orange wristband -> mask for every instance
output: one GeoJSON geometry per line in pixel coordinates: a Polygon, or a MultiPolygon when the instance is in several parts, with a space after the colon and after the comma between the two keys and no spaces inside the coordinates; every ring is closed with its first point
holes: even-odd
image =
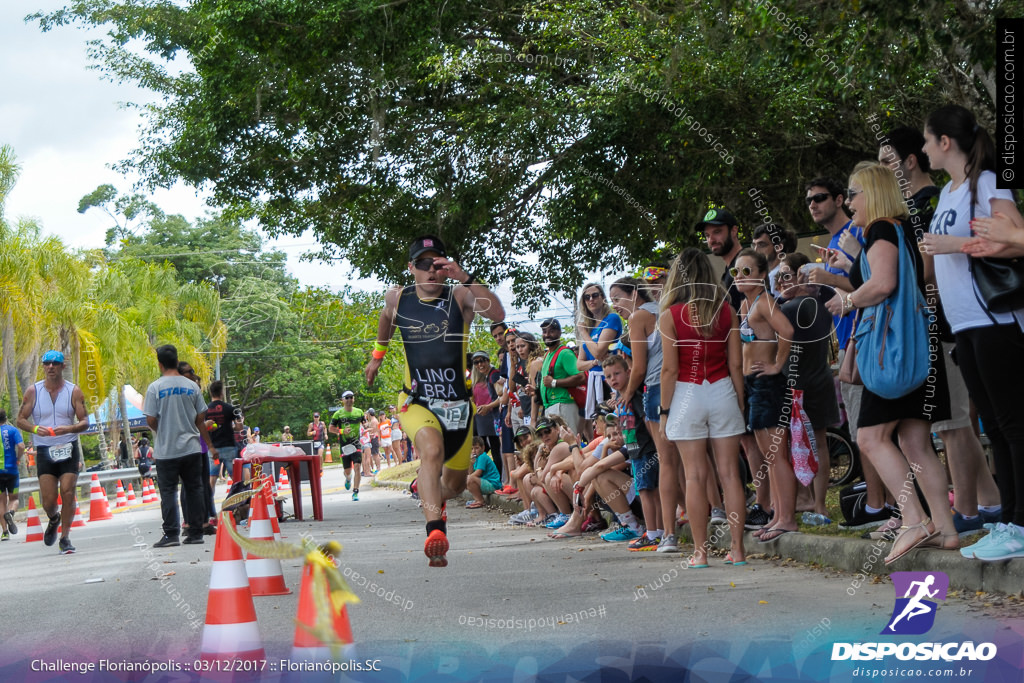
{"type": "Polygon", "coordinates": [[[371,353],[373,359],[377,359],[378,360],[383,359],[386,355],[386,350],[382,351],[378,350],[373,350],[371,353]]]}

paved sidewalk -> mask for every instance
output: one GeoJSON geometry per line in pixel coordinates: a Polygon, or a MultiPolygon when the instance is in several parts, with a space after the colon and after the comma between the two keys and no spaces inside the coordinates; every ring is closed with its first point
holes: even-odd
{"type": "MultiPolygon", "coordinates": [[[[990,563],[964,558],[957,551],[925,550],[914,551],[890,567],[885,566],[883,559],[889,552],[891,542],[836,537],[804,533],[786,534],[771,543],[761,544],[748,532],[745,536],[745,547],[748,554],[765,553],[812,564],[827,566],[865,576],[864,581],[875,575],[887,576],[892,571],[941,571],[948,575],[952,589],[1018,594],[1024,591],[1024,558],[990,563]]],[[[489,504],[512,515],[523,510],[522,504],[497,495],[486,496],[489,504]]],[[[729,548],[728,528],[722,526],[723,531],[716,534],[713,527],[709,536],[715,547],[725,550],[729,548]]],[[[374,485],[407,490],[409,483],[391,480],[378,476],[374,485]]],[[[679,533],[688,538],[692,538],[688,524],[680,528],[679,533]]]]}

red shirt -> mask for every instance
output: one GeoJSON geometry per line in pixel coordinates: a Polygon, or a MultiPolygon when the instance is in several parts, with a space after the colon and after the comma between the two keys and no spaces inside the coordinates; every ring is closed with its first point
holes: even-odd
{"type": "Polygon", "coordinates": [[[698,384],[706,382],[713,383],[729,376],[727,352],[727,339],[731,329],[731,307],[724,301],[714,323],[713,334],[706,339],[699,330],[691,325],[688,304],[674,304],[670,309],[677,339],[676,346],[679,357],[677,381],[698,384]]]}

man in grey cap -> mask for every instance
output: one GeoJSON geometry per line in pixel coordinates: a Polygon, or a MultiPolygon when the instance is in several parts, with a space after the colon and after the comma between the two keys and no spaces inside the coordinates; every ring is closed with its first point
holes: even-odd
{"type": "Polygon", "coordinates": [[[541,367],[541,382],[537,389],[544,415],[560,415],[574,432],[578,434],[580,417],[578,407],[568,389],[583,384],[586,380],[586,374],[577,370],[576,355],[569,349],[561,344],[561,324],[556,318],[549,318],[541,323],[543,341],[548,350],[541,367]]]}
{"type": "Polygon", "coordinates": [[[16,427],[34,434],[33,441],[37,455],[37,467],[41,504],[49,520],[43,538],[45,545],[52,546],[56,539],[58,523],[62,529],[59,547],[60,554],[73,554],[75,549],[68,540],[76,506],[76,484],[82,457],[77,435],[88,428],[88,416],[82,390],[63,378],[64,356],[60,351],[50,350],[43,355],[44,379],[26,389],[16,423],[16,427]],[[62,508],[57,511],[57,496],[58,482],[62,499],[62,508]]]}

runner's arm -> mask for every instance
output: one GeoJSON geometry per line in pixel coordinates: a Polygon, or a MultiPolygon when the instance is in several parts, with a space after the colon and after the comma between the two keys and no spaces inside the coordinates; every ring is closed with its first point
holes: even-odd
{"type": "MultiPolygon", "coordinates": [[[[398,302],[401,292],[401,287],[391,287],[385,297],[385,303],[379,318],[376,339],[376,344],[386,346],[390,343],[396,327],[395,322],[398,302]]],[[[366,367],[364,372],[368,387],[372,388],[380,367],[383,362],[383,356],[379,358],[371,358],[366,367]]]]}
{"type": "Polygon", "coordinates": [[[448,261],[442,268],[446,275],[458,281],[461,286],[455,288],[455,294],[463,311],[465,318],[470,321],[478,314],[485,318],[494,322],[503,322],[505,315],[503,305],[496,295],[483,283],[468,274],[455,261],[448,261]]]}
{"type": "Polygon", "coordinates": [[[88,415],[84,400],[84,394],[78,386],[75,386],[72,395],[72,403],[75,411],[75,415],[78,421],[74,424],[64,427],[56,427],[54,430],[56,434],[81,433],[88,429],[89,424],[88,415]]]}
{"type": "Polygon", "coordinates": [[[15,424],[20,429],[27,432],[32,432],[36,425],[31,422],[32,413],[34,409],[35,397],[35,385],[30,385],[26,390],[23,397],[21,406],[15,424]]]}

